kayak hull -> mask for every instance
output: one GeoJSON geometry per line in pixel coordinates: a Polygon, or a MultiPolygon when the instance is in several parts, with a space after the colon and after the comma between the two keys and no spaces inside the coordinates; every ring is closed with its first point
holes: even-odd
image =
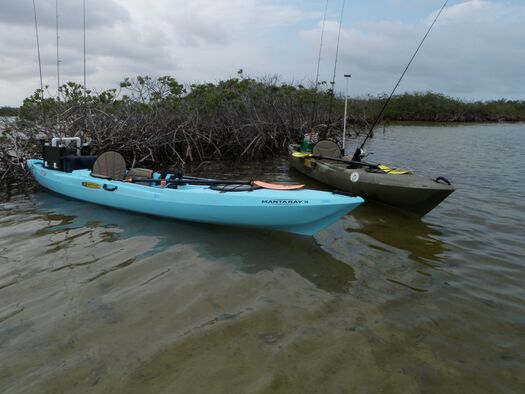
{"type": "Polygon", "coordinates": [[[396,175],[374,172],[366,168],[348,168],[348,164],[293,156],[292,153],[296,151],[296,145],[290,147],[291,166],[302,173],[320,182],[349,193],[362,196],[366,200],[372,200],[408,211],[419,216],[423,216],[432,210],[455,190],[453,186],[425,177],[414,174],[408,174],[396,175]]]}
{"type": "Polygon", "coordinates": [[[305,235],[312,235],[335,222],[364,201],[358,197],[351,197],[306,189],[289,191],[262,189],[238,192],[223,192],[211,189],[207,186],[189,185],[179,186],[177,189],[102,179],[91,176],[89,170],[77,170],[70,173],[44,168],[41,160],[28,160],[27,164],[35,180],[42,186],[57,193],[73,198],[114,208],[169,218],[198,222],[248,227],[259,227],[305,235]]]}

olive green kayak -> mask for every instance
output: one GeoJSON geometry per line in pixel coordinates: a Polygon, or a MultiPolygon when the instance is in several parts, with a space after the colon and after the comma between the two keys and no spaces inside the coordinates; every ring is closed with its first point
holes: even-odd
{"type": "Polygon", "coordinates": [[[347,157],[342,157],[337,160],[325,159],[326,155],[319,156],[315,154],[298,154],[299,145],[289,145],[291,166],[302,173],[335,189],[365,198],[409,211],[419,216],[423,216],[433,209],[456,189],[444,178],[440,177],[435,179],[417,175],[410,171],[396,169],[392,170],[387,167],[381,169],[374,165],[351,165],[342,161],[351,159],[347,157]]]}

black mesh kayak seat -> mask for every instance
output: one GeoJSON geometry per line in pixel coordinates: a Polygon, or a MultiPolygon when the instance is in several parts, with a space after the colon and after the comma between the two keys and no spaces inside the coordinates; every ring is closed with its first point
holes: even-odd
{"type": "Polygon", "coordinates": [[[91,175],[95,177],[122,181],[126,174],[126,164],[124,158],[117,152],[110,151],[100,154],[93,165],[91,175]]]}
{"type": "Polygon", "coordinates": [[[335,142],[326,140],[322,140],[315,145],[313,149],[313,154],[316,156],[321,156],[333,158],[341,158],[341,150],[339,146],[335,142]]]}

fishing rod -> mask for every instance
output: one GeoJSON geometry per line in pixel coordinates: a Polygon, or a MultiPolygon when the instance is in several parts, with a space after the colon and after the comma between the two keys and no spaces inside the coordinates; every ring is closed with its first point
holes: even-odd
{"type": "Polygon", "coordinates": [[[365,144],[371,135],[374,129],[377,125],[386,109],[399,85],[419,51],[434,25],[445,8],[449,1],[450,0],[446,0],[437,14],[418,46],[404,70],[403,72],[383,106],[381,110],[375,119],[362,144],[356,149],[352,158],[352,161],[360,161],[362,154],[362,150],[365,144]]]}
{"type": "Polygon", "coordinates": [[[247,181],[239,180],[222,180],[202,179],[190,177],[181,177],[183,178],[165,179],[139,178],[130,178],[124,179],[124,182],[131,183],[150,183],[157,184],[164,186],[171,184],[177,186],[189,185],[212,186],[237,186],[246,185],[268,189],[279,190],[296,190],[304,188],[305,184],[275,184],[257,180],[251,180],[247,181]]]}
{"type": "Polygon", "coordinates": [[[313,124],[315,120],[316,115],[317,99],[317,93],[319,81],[319,77],[321,57],[322,53],[323,41],[327,11],[328,7],[328,0],[326,0],[324,10],[322,25],[319,50],[316,74],[316,78],[314,90],[314,98],[312,112],[312,119],[311,123],[313,124]]]}
{"type": "Polygon", "coordinates": [[[337,66],[340,40],[341,30],[343,18],[345,3],[346,0],[343,0],[341,8],[339,25],[337,41],[334,66],[332,79],[331,84],[331,91],[329,109],[328,123],[331,123],[331,118],[333,102],[334,96],[335,82],[337,66]]]}
{"type": "Polygon", "coordinates": [[[159,184],[166,185],[164,184],[197,185],[252,185],[253,181],[233,180],[210,180],[204,179],[200,180],[196,179],[189,179],[189,180],[177,178],[173,179],[163,179],[141,178],[129,178],[124,180],[124,182],[133,183],[150,183],[159,184]]]}
{"type": "Polygon", "coordinates": [[[86,2],[87,1],[83,0],[83,76],[84,94],[84,98],[86,95],[86,2]]]}
{"type": "Polygon", "coordinates": [[[87,103],[86,80],[86,0],[83,0],[83,82],[84,116],[84,129],[81,133],[81,137],[84,138],[84,133],[87,129],[87,103]]]}
{"type": "Polygon", "coordinates": [[[55,0],[56,22],[56,58],[57,80],[57,102],[58,102],[56,114],[57,118],[57,122],[56,129],[60,131],[60,103],[61,99],[60,88],[60,67],[59,44],[59,15],[58,0],[55,0]]]}
{"type": "Polygon", "coordinates": [[[59,46],[59,23],[58,4],[58,0],[55,0],[56,20],[56,54],[57,76],[57,89],[58,101],[60,101],[60,67],[59,46]]]}

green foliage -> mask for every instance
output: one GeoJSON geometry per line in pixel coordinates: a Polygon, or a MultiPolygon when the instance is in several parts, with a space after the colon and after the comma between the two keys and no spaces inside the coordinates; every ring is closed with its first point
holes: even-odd
{"type": "MultiPolygon", "coordinates": [[[[321,82],[317,88],[280,82],[276,77],[254,79],[244,75],[241,68],[235,77],[214,83],[193,84],[186,87],[170,76],[125,78],[117,88],[100,91],[85,90],[81,85],[70,81],[60,87],[60,98],[38,90],[24,101],[18,113],[20,123],[41,131],[66,134],[90,130],[97,140],[104,138],[112,141],[126,136],[126,140],[147,141],[152,144],[145,156],[167,155],[166,144],[170,144],[171,152],[184,152],[187,146],[195,146],[201,159],[220,157],[234,158],[246,156],[261,157],[269,152],[284,151],[288,142],[299,140],[304,133],[318,127],[337,131],[343,124],[344,97],[337,96],[333,98],[326,82],[321,82]],[[112,133],[120,133],[116,138],[112,133]]],[[[434,92],[407,93],[394,96],[381,121],[433,121],[448,122],[489,121],[525,121],[525,101],[500,100],[485,102],[465,102],[434,92]]],[[[380,112],[388,97],[382,95],[349,99],[348,121],[356,129],[368,126],[380,112]]]]}
{"type": "Polygon", "coordinates": [[[18,116],[19,112],[19,108],[11,107],[0,107],[0,116],[3,117],[14,116],[18,116]]]}
{"type": "MultiPolygon", "coordinates": [[[[525,121],[525,101],[516,101],[502,100],[482,102],[466,102],[437,93],[431,92],[422,93],[414,92],[394,96],[382,118],[387,121],[428,121],[451,122],[460,122],[509,121],[525,121]]],[[[379,112],[387,98],[386,96],[355,99],[350,101],[350,110],[364,115],[368,120],[372,120],[379,112]]]]}
{"type": "MultiPolygon", "coordinates": [[[[313,124],[327,121],[330,104],[331,91],[324,80],[320,82],[317,90],[312,87],[308,88],[301,84],[295,85],[279,82],[277,78],[255,79],[245,76],[242,69],[238,69],[236,77],[214,83],[193,84],[186,88],[171,76],[163,76],[155,79],[148,76],[138,76],[134,78],[125,78],[119,85],[119,89],[110,89],[98,92],[83,89],[80,84],[69,82],[60,87],[60,99],[38,89],[32,96],[25,99],[20,109],[4,107],[0,109],[0,116],[16,116],[33,121],[43,116],[51,118],[73,106],[96,108],[108,113],[116,113],[131,107],[143,113],[164,108],[185,113],[195,111],[202,117],[209,120],[230,117],[234,111],[237,117],[256,116],[262,108],[279,106],[280,110],[279,123],[285,121],[282,116],[288,117],[287,121],[293,121],[299,113],[303,119],[311,118],[313,124]]],[[[415,93],[402,94],[394,96],[383,116],[384,121],[521,121],[525,120],[525,102],[504,99],[484,102],[466,102],[433,92],[415,93]]],[[[387,98],[386,96],[369,96],[349,99],[349,120],[370,122],[377,116],[387,98]]],[[[340,118],[344,107],[344,97],[338,96],[333,99],[332,120],[340,118]]]]}

